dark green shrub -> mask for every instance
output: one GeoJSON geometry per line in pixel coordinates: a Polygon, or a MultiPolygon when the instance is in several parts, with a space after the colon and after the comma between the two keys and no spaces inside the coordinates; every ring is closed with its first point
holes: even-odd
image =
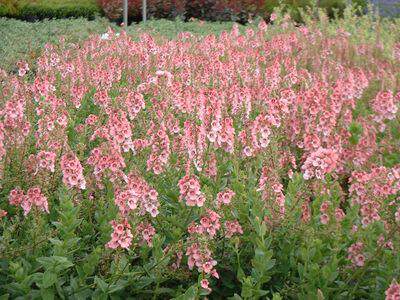
{"type": "MultiPolygon", "coordinates": [[[[250,17],[258,16],[267,19],[276,7],[283,6],[284,12],[290,13],[293,19],[299,22],[301,21],[301,15],[300,11],[308,8],[317,6],[324,9],[331,18],[337,13],[340,17],[346,5],[346,0],[265,0],[237,0],[233,1],[225,0],[147,0],[147,13],[149,18],[167,18],[172,19],[183,16],[187,20],[193,18],[211,21],[232,21],[246,23],[250,17]]],[[[122,20],[122,0],[97,0],[105,15],[112,20],[122,20]]],[[[140,21],[142,17],[142,0],[128,0],[129,14],[130,21],[140,21]]],[[[367,0],[354,0],[352,4],[358,6],[366,7],[367,0]]]]}
{"type": "Polygon", "coordinates": [[[0,4],[0,16],[12,17],[30,21],[37,20],[57,18],[84,17],[90,19],[92,19],[101,12],[95,0],[81,0],[77,1],[69,0],[61,1],[63,0],[36,0],[32,1],[24,0],[3,0],[4,3],[0,4]]]}

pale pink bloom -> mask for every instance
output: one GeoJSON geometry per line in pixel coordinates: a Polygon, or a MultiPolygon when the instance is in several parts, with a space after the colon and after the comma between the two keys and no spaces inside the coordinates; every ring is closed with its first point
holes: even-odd
{"type": "Polygon", "coordinates": [[[329,222],[329,218],[330,219],[328,215],[324,213],[324,214],[321,215],[320,218],[321,223],[325,225],[329,222]]]}
{"type": "Polygon", "coordinates": [[[209,281],[206,279],[202,279],[201,282],[201,287],[206,290],[210,292],[213,290],[209,287],[209,281]]]}
{"type": "Polygon", "coordinates": [[[386,296],[385,300],[399,300],[400,298],[400,284],[398,284],[394,278],[391,284],[387,290],[385,292],[385,296],[386,296]]]}

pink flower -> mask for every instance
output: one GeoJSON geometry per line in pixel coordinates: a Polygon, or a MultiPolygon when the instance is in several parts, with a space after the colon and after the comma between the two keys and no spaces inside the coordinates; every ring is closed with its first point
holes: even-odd
{"type": "Polygon", "coordinates": [[[47,198],[43,195],[39,187],[33,187],[28,190],[26,196],[21,189],[17,188],[11,191],[9,197],[9,201],[11,205],[19,206],[23,209],[25,217],[29,213],[32,207],[36,207],[44,212],[49,213],[47,198]]]}
{"type": "Polygon", "coordinates": [[[148,246],[151,247],[152,247],[152,241],[153,237],[156,233],[155,229],[154,228],[151,224],[141,222],[143,223],[139,223],[136,229],[136,231],[140,234],[141,234],[142,239],[142,243],[146,242],[148,246]]]}
{"type": "Polygon", "coordinates": [[[217,194],[217,201],[218,205],[225,204],[223,205],[228,205],[230,204],[232,199],[235,195],[235,194],[232,190],[228,189],[226,189],[226,190],[217,194]]]}
{"type": "Polygon", "coordinates": [[[330,219],[328,215],[324,213],[324,214],[321,215],[320,218],[321,223],[325,225],[328,223],[330,219]]]}
{"type": "Polygon", "coordinates": [[[241,226],[237,220],[233,220],[235,221],[226,221],[224,225],[225,225],[225,236],[226,238],[230,238],[235,234],[243,234],[243,231],[241,226]]]}
{"type": "Polygon", "coordinates": [[[186,199],[186,204],[189,206],[195,206],[202,207],[205,201],[205,197],[204,195],[200,190],[200,184],[195,176],[189,176],[187,175],[180,179],[178,184],[180,191],[180,200],[186,199]]]}
{"type": "Polygon", "coordinates": [[[17,187],[10,192],[9,197],[9,202],[10,204],[15,206],[19,206],[23,200],[24,196],[24,194],[22,190],[18,187],[17,187]]]}
{"type": "Polygon", "coordinates": [[[341,222],[345,217],[346,216],[344,212],[341,208],[336,208],[335,211],[335,217],[337,222],[341,222]]]}
{"type": "Polygon", "coordinates": [[[364,266],[365,262],[365,256],[361,254],[357,254],[359,255],[356,255],[354,259],[355,261],[355,265],[359,267],[360,267],[364,266]]]}
{"type": "Polygon", "coordinates": [[[0,220],[7,215],[7,211],[0,209],[0,220]]]}
{"type": "Polygon", "coordinates": [[[301,168],[303,172],[303,175],[306,180],[315,177],[319,179],[323,179],[324,175],[334,171],[338,161],[339,157],[338,152],[332,149],[319,148],[310,154],[301,168]]]}
{"type": "Polygon", "coordinates": [[[359,242],[352,244],[348,249],[348,259],[352,261],[352,262],[355,266],[360,267],[364,266],[365,262],[365,256],[361,253],[363,248],[363,243],[359,242]]]}
{"type": "Polygon", "coordinates": [[[40,168],[51,171],[49,172],[54,172],[55,170],[55,165],[56,153],[48,151],[40,151],[37,156],[37,163],[40,168]]]}
{"type": "Polygon", "coordinates": [[[396,212],[395,214],[395,218],[396,222],[399,222],[400,224],[400,207],[399,207],[396,212]]]}
{"type": "Polygon", "coordinates": [[[201,282],[201,287],[206,290],[210,292],[213,290],[209,287],[209,281],[206,279],[202,279],[201,282]]]}
{"type": "Polygon", "coordinates": [[[217,262],[211,258],[211,252],[206,245],[202,245],[196,242],[188,246],[186,253],[188,257],[188,263],[189,269],[193,269],[194,266],[196,266],[199,272],[203,272],[207,274],[210,274],[218,279],[218,274],[215,269],[217,262]]]}
{"type": "Polygon", "coordinates": [[[18,69],[19,67],[18,71],[18,75],[21,77],[22,77],[30,70],[28,64],[25,62],[21,61],[17,63],[18,69]]]}
{"type": "Polygon", "coordinates": [[[118,223],[114,220],[109,223],[111,224],[113,228],[113,232],[111,235],[111,239],[106,245],[108,248],[115,249],[119,247],[126,249],[130,247],[132,240],[133,236],[131,232],[131,227],[127,220],[123,220],[122,223],[118,223]]]}
{"type": "Polygon", "coordinates": [[[66,154],[61,157],[61,169],[63,173],[63,180],[64,184],[71,188],[76,186],[83,190],[86,189],[86,181],[83,175],[83,169],[80,162],[74,153],[70,152],[71,153],[66,154]]]}
{"type": "Polygon", "coordinates": [[[207,233],[210,237],[214,237],[221,226],[220,221],[220,215],[209,209],[207,209],[207,215],[203,216],[200,220],[200,224],[198,224],[192,223],[188,228],[189,233],[193,234],[196,233],[202,235],[207,233]]]}
{"type": "Polygon", "coordinates": [[[393,278],[393,280],[391,284],[387,290],[385,292],[386,297],[385,300],[399,300],[400,298],[400,284],[398,284],[393,278]]]}
{"type": "Polygon", "coordinates": [[[330,202],[329,201],[325,201],[321,204],[320,208],[320,212],[325,213],[327,212],[330,205],[330,202]]]}

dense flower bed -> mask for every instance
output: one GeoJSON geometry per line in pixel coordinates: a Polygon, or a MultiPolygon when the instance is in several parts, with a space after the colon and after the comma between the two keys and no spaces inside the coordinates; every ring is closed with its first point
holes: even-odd
{"type": "Polygon", "coordinates": [[[2,72],[0,78],[2,95],[0,125],[2,260],[1,286],[13,296],[28,295],[34,298],[57,294],[64,297],[99,297],[106,294],[161,298],[194,299],[202,295],[238,299],[297,297],[304,299],[373,298],[399,299],[399,292],[400,166],[397,158],[399,141],[399,46],[390,45],[390,52],[383,52],[381,44],[355,44],[342,28],[332,36],[314,28],[294,27],[286,17],[277,33],[262,21],[257,30],[249,29],[242,35],[236,26],[231,32],[202,38],[184,32],[174,41],[158,41],[145,33],[136,42],[123,33],[93,37],[82,44],[47,45],[34,74],[26,63],[19,62],[19,74],[15,76],[2,72]]]}

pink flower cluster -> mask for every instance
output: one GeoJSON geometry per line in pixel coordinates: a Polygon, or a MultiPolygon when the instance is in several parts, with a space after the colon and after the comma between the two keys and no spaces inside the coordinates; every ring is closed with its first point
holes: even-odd
{"type": "Polygon", "coordinates": [[[125,166],[125,161],[121,154],[120,150],[110,146],[110,145],[104,143],[99,147],[94,148],[91,153],[87,161],[88,165],[92,166],[94,168],[93,173],[98,186],[101,190],[103,187],[101,181],[102,177],[109,178],[112,183],[119,178],[123,178],[124,174],[122,170],[125,166]]]}
{"type": "Polygon", "coordinates": [[[321,204],[320,208],[320,212],[322,213],[320,217],[320,222],[325,225],[329,222],[330,219],[328,213],[328,209],[330,205],[330,203],[329,201],[325,201],[321,204]]]}
{"type": "Polygon", "coordinates": [[[396,222],[400,223],[400,206],[395,213],[395,218],[396,222]]]}
{"type": "Polygon", "coordinates": [[[207,234],[211,237],[214,237],[221,226],[220,221],[220,215],[213,211],[209,209],[207,209],[207,214],[200,219],[200,224],[198,224],[192,223],[188,228],[188,232],[191,234],[197,233],[198,234],[207,234]]]}
{"type": "Polygon", "coordinates": [[[117,189],[115,195],[115,203],[118,207],[121,215],[125,216],[131,211],[138,209],[138,215],[144,215],[147,211],[152,217],[156,217],[159,213],[159,208],[158,195],[157,191],[149,186],[145,180],[133,174],[130,174],[127,179],[127,183],[125,189],[117,189]]]}
{"type": "Polygon", "coordinates": [[[7,211],[0,209],[0,220],[8,214],[7,211]]]}
{"type": "Polygon", "coordinates": [[[360,267],[364,266],[365,262],[365,257],[362,253],[362,250],[364,246],[363,243],[359,242],[352,244],[348,249],[348,259],[352,261],[352,262],[355,266],[360,267]]]}
{"type": "Polygon", "coordinates": [[[266,207],[274,219],[282,218],[285,213],[285,196],[283,192],[283,185],[279,181],[280,179],[275,172],[275,174],[267,167],[263,167],[259,181],[259,187],[257,190],[262,192],[262,198],[265,202],[266,207]]]}
{"type": "Polygon", "coordinates": [[[55,171],[55,165],[56,153],[49,151],[40,151],[37,155],[36,159],[37,161],[38,167],[48,171],[53,172],[55,171]]]}
{"type": "Polygon", "coordinates": [[[83,190],[86,189],[86,181],[83,175],[83,170],[82,166],[80,162],[73,152],[68,152],[70,153],[64,154],[61,158],[61,168],[63,175],[63,181],[66,186],[70,188],[77,187],[83,190]]]}
{"type": "Polygon", "coordinates": [[[141,235],[142,243],[146,243],[149,247],[152,247],[153,237],[156,233],[155,229],[150,223],[146,223],[142,222],[138,224],[136,228],[136,232],[137,232],[141,235]]]}
{"type": "Polygon", "coordinates": [[[124,153],[130,150],[135,153],[135,151],[132,139],[132,134],[131,125],[126,116],[125,112],[121,110],[113,110],[109,111],[107,108],[108,115],[108,119],[107,123],[103,126],[96,129],[92,135],[91,140],[95,140],[97,137],[104,139],[108,141],[110,146],[114,148],[118,151],[122,149],[124,153]]]}
{"type": "Polygon", "coordinates": [[[131,140],[132,133],[131,128],[131,124],[128,120],[124,111],[118,110],[120,111],[114,111],[110,113],[108,122],[105,129],[108,134],[107,138],[113,143],[117,145],[121,146],[124,152],[128,152],[130,149],[133,153],[135,151],[133,145],[132,138],[131,140]]]}
{"type": "Polygon", "coordinates": [[[111,235],[111,239],[106,245],[108,248],[115,249],[119,247],[126,249],[128,249],[130,246],[132,242],[133,236],[131,232],[131,227],[127,220],[125,218],[121,223],[117,223],[114,219],[109,223],[113,226],[113,231],[111,235]]]}
{"type": "Polygon", "coordinates": [[[243,230],[241,226],[237,220],[232,220],[234,221],[226,221],[224,225],[225,229],[225,237],[227,238],[231,238],[233,235],[238,234],[243,234],[243,230]]]}
{"type": "Polygon", "coordinates": [[[170,141],[167,132],[166,126],[162,123],[157,131],[153,123],[148,131],[149,139],[148,144],[151,145],[151,153],[147,161],[147,170],[151,170],[157,175],[161,174],[164,170],[167,165],[171,151],[170,148],[170,141]]]}
{"type": "Polygon", "coordinates": [[[369,172],[353,172],[349,180],[351,184],[349,190],[352,196],[352,204],[360,204],[360,212],[362,219],[361,221],[364,227],[373,222],[381,220],[380,212],[384,201],[388,196],[397,194],[400,190],[400,168],[398,167],[388,168],[380,166],[381,167],[372,167],[369,172]]]}
{"type": "MultiPolygon", "coordinates": [[[[128,111],[130,120],[134,120],[134,119],[138,114],[141,110],[145,108],[145,104],[144,99],[142,94],[137,92],[128,92],[128,94],[124,97],[125,99],[124,101],[128,111]]],[[[123,101],[121,98],[121,103],[123,103],[123,101]]]]}
{"type": "Polygon", "coordinates": [[[386,294],[385,300],[399,300],[400,298],[400,284],[398,283],[393,279],[392,283],[391,284],[387,290],[385,292],[385,296],[386,294]]]}
{"type": "Polygon", "coordinates": [[[232,199],[235,195],[235,191],[234,193],[231,189],[226,189],[223,191],[218,193],[217,196],[217,206],[219,207],[222,205],[228,205],[231,203],[232,199]]]}
{"type": "Polygon", "coordinates": [[[22,77],[30,70],[28,64],[25,62],[21,61],[17,63],[18,69],[18,74],[21,78],[22,77]]]}
{"type": "Polygon", "coordinates": [[[188,256],[188,266],[191,271],[195,266],[201,274],[203,271],[205,274],[209,274],[216,278],[219,278],[219,275],[215,268],[218,262],[211,258],[211,252],[206,245],[201,247],[198,243],[194,243],[187,247],[186,255],[188,256]]]}
{"type": "Polygon", "coordinates": [[[42,211],[49,213],[47,198],[43,195],[39,187],[31,187],[24,196],[24,192],[20,188],[16,188],[11,191],[9,195],[9,204],[16,206],[21,206],[24,212],[25,216],[31,211],[32,207],[36,207],[42,211]]]}
{"type": "Polygon", "coordinates": [[[385,120],[390,120],[394,119],[396,114],[398,110],[398,108],[395,102],[395,98],[392,92],[390,91],[380,91],[376,96],[372,102],[371,104],[374,111],[375,112],[374,119],[377,122],[383,124],[382,122],[385,120]]]}
{"type": "Polygon", "coordinates": [[[178,184],[180,192],[180,197],[178,198],[182,201],[184,199],[185,199],[188,206],[195,206],[202,207],[204,204],[205,200],[206,200],[204,195],[201,191],[200,188],[200,184],[198,180],[194,175],[190,176],[191,175],[185,175],[184,177],[179,180],[178,184]]]}
{"type": "Polygon", "coordinates": [[[211,124],[211,129],[207,136],[210,142],[214,144],[216,148],[222,148],[229,153],[233,153],[234,147],[234,141],[235,131],[233,127],[233,120],[230,118],[226,118],[221,121],[213,121],[211,124]]]}
{"type": "Polygon", "coordinates": [[[394,248],[392,240],[386,240],[384,236],[385,235],[380,235],[377,241],[377,245],[380,247],[381,247],[393,250],[394,248]]]}
{"type": "Polygon", "coordinates": [[[315,177],[319,179],[323,179],[325,174],[327,174],[335,170],[335,168],[338,162],[339,157],[337,151],[332,149],[318,148],[317,150],[309,154],[301,168],[302,169],[304,178],[307,180],[315,177]]]}
{"type": "Polygon", "coordinates": [[[209,287],[209,283],[208,279],[202,279],[200,283],[201,287],[207,291],[210,292],[213,290],[209,287]]]}

